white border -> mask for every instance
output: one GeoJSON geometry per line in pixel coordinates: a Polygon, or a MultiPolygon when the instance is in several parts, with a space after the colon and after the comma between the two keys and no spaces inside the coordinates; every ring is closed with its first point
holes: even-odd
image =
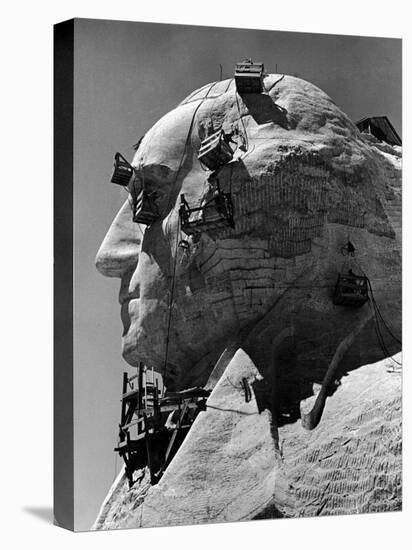
{"type": "MultiPolygon", "coordinates": [[[[73,17],[150,21],[328,33],[404,37],[404,99],[409,85],[407,62],[410,58],[410,20],[406,2],[394,0],[390,2],[349,0],[343,2],[295,0],[291,2],[223,2],[219,0],[164,2],[153,0],[147,2],[102,0],[98,1],[75,0],[55,2],[39,0],[35,2],[11,2],[2,6],[2,105],[4,109],[1,132],[3,157],[1,214],[3,343],[1,416],[2,428],[2,539],[17,549],[38,540],[43,548],[89,548],[94,545],[102,549],[129,544],[152,548],[254,548],[258,545],[292,548],[296,547],[345,549],[406,547],[410,511],[410,478],[407,467],[410,462],[409,424],[405,430],[405,482],[404,513],[349,517],[269,521],[194,527],[73,534],[53,526],[24,509],[50,507],[52,500],[52,424],[52,101],[52,24],[73,17]]],[[[409,416],[410,382],[407,375],[408,351],[406,347],[405,364],[404,418],[409,416]]],[[[408,184],[410,168],[407,156],[404,161],[404,211],[408,210],[410,199],[408,184]]],[[[404,149],[409,145],[410,125],[404,125],[404,149]]],[[[405,246],[404,265],[407,274],[410,264],[410,255],[405,246]]],[[[404,336],[408,333],[409,308],[405,307],[404,336]]],[[[405,273],[405,300],[409,307],[408,279],[405,273]]],[[[404,103],[404,122],[408,121],[408,105],[404,103]]],[[[404,232],[405,242],[410,233],[404,232]]]]}

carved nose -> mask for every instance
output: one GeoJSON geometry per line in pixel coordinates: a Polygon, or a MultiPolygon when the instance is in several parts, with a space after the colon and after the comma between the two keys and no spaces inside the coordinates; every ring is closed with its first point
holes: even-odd
{"type": "Polygon", "coordinates": [[[108,277],[122,277],[126,272],[135,267],[138,261],[142,238],[142,234],[137,224],[132,221],[132,214],[130,205],[127,200],[118,213],[104,239],[96,256],[95,263],[96,267],[101,274],[108,277]]]}

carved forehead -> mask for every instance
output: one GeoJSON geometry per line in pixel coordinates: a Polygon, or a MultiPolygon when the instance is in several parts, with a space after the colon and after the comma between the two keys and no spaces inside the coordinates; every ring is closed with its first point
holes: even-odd
{"type": "Polygon", "coordinates": [[[194,110],[196,105],[190,104],[179,106],[165,115],[147,132],[135,154],[132,164],[137,168],[150,165],[160,165],[167,166],[170,170],[175,171],[178,169],[186,141],[194,110]]]}
{"type": "Polygon", "coordinates": [[[212,84],[206,87],[205,94],[182,103],[164,116],[148,131],[142,140],[132,162],[136,168],[152,165],[164,165],[174,172],[178,169],[186,142],[188,146],[198,147],[202,138],[213,128],[219,129],[226,119],[229,123],[238,117],[238,112],[234,113],[233,108],[235,101],[233,94],[231,98],[221,90],[222,86],[216,88],[216,84],[225,84],[224,89],[228,89],[226,82],[212,84]],[[217,88],[216,94],[207,95],[208,90],[217,88]]]}
{"type": "MultiPolygon", "coordinates": [[[[245,160],[247,164],[261,163],[268,156],[264,154],[264,149],[273,148],[272,163],[276,158],[276,153],[285,147],[294,147],[299,144],[308,150],[322,148],[325,141],[330,149],[330,134],[334,134],[348,145],[348,140],[352,142],[357,133],[356,128],[348,118],[331,100],[327,95],[315,86],[297,78],[279,75],[268,75],[265,79],[266,94],[257,94],[241,97],[237,94],[233,81],[224,81],[208,85],[190,95],[184,102],[161,118],[145,135],[133,160],[133,165],[138,168],[160,166],[172,176],[178,170],[191,127],[187,151],[195,152],[205,136],[221,127],[229,132],[231,126],[237,124],[241,131],[247,131],[249,149],[245,160]]],[[[341,155],[341,146],[332,152],[332,157],[341,155]]]]}

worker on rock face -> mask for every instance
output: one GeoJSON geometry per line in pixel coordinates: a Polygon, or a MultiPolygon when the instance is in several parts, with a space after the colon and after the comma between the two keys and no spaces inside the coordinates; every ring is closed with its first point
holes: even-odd
{"type": "Polygon", "coordinates": [[[169,414],[164,425],[166,429],[170,431],[174,430],[177,426],[178,416],[178,410],[176,409],[169,414]]]}

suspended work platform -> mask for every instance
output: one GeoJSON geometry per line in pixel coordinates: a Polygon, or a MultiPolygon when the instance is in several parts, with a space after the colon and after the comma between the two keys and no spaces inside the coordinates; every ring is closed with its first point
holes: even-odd
{"type": "Polygon", "coordinates": [[[155,192],[149,193],[145,190],[141,189],[137,196],[134,204],[133,217],[133,221],[136,223],[140,223],[149,226],[155,221],[159,218],[159,214],[157,206],[155,202],[156,195],[155,192]]]}
{"type": "Polygon", "coordinates": [[[236,64],[234,76],[237,90],[239,94],[258,93],[264,92],[263,91],[264,64],[259,62],[255,63],[251,60],[247,59],[236,64]]]}
{"type": "Polygon", "coordinates": [[[156,202],[156,192],[148,192],[143,182],[140,181],[134,168],[121,153],[117,152],[114,158],[114,166],[110,182],[128,188],[133,200],[133,222],[149,226],[160,217],[156,202]]]}
{"type": "Polygon", "coordinates": [[[110,182],[112,183],[126,187],[127,187],[130,181],[134,174],[134,169],[121,153],[117,152],[115,155],[114,160],[113,170],[110,182]]]}
{"type": "Polygon", "coordinates": [[[215,171],[232,160],[233,156],[233,152],[229,144],[229,140],[223,130],[219,130],[202,141],[198,155],[199,161],[212,171],[215,171]]]}
{"type": "Polygon", "coordinates": [[[185,198],[184,194],[181,194],[181,203],[179,213],[182,232],[188,235],[199,235],[203,232],[220,230],[228,227],[235,228],[233,205],[230,192],[226,193],[221,191],[218,179],[214,180],[214,187],[211,198],[205,201],[198,206],[194,207],[189,205],[185,198]]]}
{"type": "Polygon", "coordinates": [[[358,308],[363,306],[368,300],[368,278],[363,275],[355,275],[350,269],[349,272],[345,274],[339,274],[334,293],[333,300],[333,304],[338,305],[358,308]]]}

